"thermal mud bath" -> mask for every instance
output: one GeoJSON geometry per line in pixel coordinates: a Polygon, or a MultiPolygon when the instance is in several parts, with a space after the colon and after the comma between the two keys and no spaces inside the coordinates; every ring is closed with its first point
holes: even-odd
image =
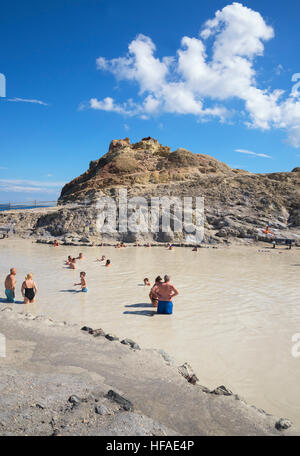
{"type": "MultiPolygon", "coordinates": [[[[3,279],[13,265],[17,270],[16,303],[8,305],[13,310],[1,312],[1,333],[6,328],[8,337],[19,340],[30,338],[29,352],[39,338],[38,333],[46,335],[51,328],[39,321],[18,317],[17,313],[30,313],[33,317],[42,314],[56,321],[79,325],[72,328],[59,326],[59,340],[72,330],[72,340],[66,341],[67,346],[84,347],[94,356],[93,348],[86,346],[93,337],[83,338],[81,327],[101,328],[121,339],[130,338],[142,348],[137,357],[149,349],[162,349],[175,359],[178,366],[186,361],[192,366],[201,384],[212,390],[221,384],[238,394],[249,404],[253,404],[278,417],[286,417],[293,421],[295,430],[300,428],[300,396],[298,384],[300,373],[300,359],[292,356],[293,335],[299,333],[300,323],[299,247],[288,250],[284,247],[271,248],[267,245],[200,248],[196,253],[190,248],[176,248],[171,251],[164,247],[131,247],[125,248],[60,246],[56,248],[23,240],[7,240],[0,244],[0,271],[3,279]],[[180,294],[175,298],[173,315],[157,315],[149,299],[150,287],[144,285],[143,278],[148,277],[152,285],[156,277],[168,273],[180,294]],[[29,271],[33,272],[38,288],[36,303],[24,305],[20,290],[24,277],[29,271]],[[80,271],[86,271],[88,293],[83,293],[73,284],[79,282],[80,271]],[[77,261],[75,270],[71,270],[63,263],[68,256],[77,257],[81,251],[85,259],[77,261]],[[17,326],[25,323],[36,336],[18,333],[17,326]],[[104,263],[95,261],[103,255],[111,260],[111,267],[105,268],[104,263]],[[15,325],[15,330],[9,329],[9,325],[15,325]]],[[[188,429],[154,414],[145,409],[143,413],[179,433],[189,433],[188,429]]],[[[0,310],[7,307],[2,290],[0,310]]],[[[44,340],[42,358],[47,357],[47,345],[44,340]]],[[[230,434],[230,429],[225,429],[211,432],[230,434]]],[[[191,425],[190,432],[201,432],[191,425]]],[[[65,359],[66,365],[73,365],[73,361],[65,359]]],[[[117,341],[112,343],[116,347],[122,345],[117,341]]],[[[126,347],[133,357],[134,350],[126,347]]],[[[53,334],[48,350],[55,339],[53,334]]],[[[156,371],[158,379],[162,371],[156,371]]],[[[188,388],[194,388],[186,382],[188,388]]]]}

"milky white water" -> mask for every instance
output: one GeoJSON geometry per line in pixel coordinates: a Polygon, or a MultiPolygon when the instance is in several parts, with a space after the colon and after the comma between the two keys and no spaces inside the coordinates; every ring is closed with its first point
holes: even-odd
{"type": "Polygon", "coordinates": [[[300,425],[300,357],[294,358],[291,353],[293,334],[300,333],[300,249],[258,252],[258,247],[235,247],[220,249],[202,249],[195,253],[189,248],[177,248],[173,252],[161,247],[115,249],[111,247],[98,248],[61,246],[57,248],[23,241],[0,241],[0,275],[4,279],[9,267],[17,267],[17,303],[13,310],[47,315],[57,320],[66,320],[95,328],[100,327],[121,337],[130,337],[144,348],[162,348],[181,362],[189,362],[196,372],[202,384],[212,388],[224,384],[249,402],[273,414],[291,418],[295,424],[300,425]],[[170,274],[181,295],[174,299],[174,314],[170,316],[160,315],[148,316],[153,309],[148,302],[149,287],[142,286],[144,276],[152,281],[156,275],[170,274]],[[26,272],[33,272],[39,289],[37,302],[26,307],[21,302],[20,286],[26,272]],[[67,255],[77,256],[80,250],[87,257],[77,264],[78,269],[74,271],[68,269],[62,264],[67,255]],[[78,282],[80,269],[87,272],[88,294],[74,292],[73,282],[78,282]],[[107,268],[94,260],[103,254],[112,260],[112,268],[107,268]]]}

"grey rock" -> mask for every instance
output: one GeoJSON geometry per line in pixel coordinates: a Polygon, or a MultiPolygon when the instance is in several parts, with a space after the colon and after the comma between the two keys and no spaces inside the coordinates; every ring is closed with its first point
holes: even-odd
{"type": "Polygon", "coordinates": [[[80,240],[80,242],[89,243],[90,241],[91,240],[87,237],[82,237],[80,240]]]}
{"type": "Polygon", "coordinates": [[[140,348],[138,344],[132,340],[127,338],[121,341],[121,345],[122,344],[130,346],[130,348],[137,350],[140,350],[140,348]]]}
{"type": "Polygon", "coordinates": [[[38,401],[35,405],[36,407],[41,409],[45,409],[45,405],[43,403],[39,402],[38,401]]]}
{"type": "Polygon", "coordinates": [[[107,394],[107,397],[111,400],[119,404],[123,407],[123,409],[127,411],[131,411],[133,410],[133,406],[132,402],[120,395],[114,391],[113,390],[109,390],[107,394]]]}
{"type": "Polygon", "coordinates": [[[75,405],[79,405],[79,404],[81,401],[79,397],[75,395],[71,395],[73,396],[70,396],[68,400],[71,404],[75,405]]]}
{"type": "Polygon", "coordinates": [[[118,341],[119,339],[118,337],[112,334],[107,334],[106,333],[105,338],[111,341],[118,341]]]}
{"type": "Polygon", "coordinates": [[[190,383],[195,385],[198,380],[198,379],[192,368],[188,363],[184,363],[183,365],[178,367],[178,369],[179,373],[190,383]]]}
{"type": "Polygon", "coordinates": [[[86,331],[84,332],[92,333],[93,329],[89,327],[85,326],[84,325],[81,329],[81,331],[86,331]]]}
{"type": "Polygon", "coordinates": [[[95,406],[95,412],[100,415],[106,415],[110,414],[110,413],[109,409],[102,404],[95,406]]]}
{"type": "Polygon", "coordinates": [[[292,426],[292,422],[289,420],[284,418],[280,418],[275,424],[275,428],[278,430],[285,430],[291,427],[292,426]]]}
{"type": "Polygon", "coordinates": [[[211,391],[211,394],[220,395],[230,396],[234,394],[233,393],[223,385],[220,386],[211,391]]]}

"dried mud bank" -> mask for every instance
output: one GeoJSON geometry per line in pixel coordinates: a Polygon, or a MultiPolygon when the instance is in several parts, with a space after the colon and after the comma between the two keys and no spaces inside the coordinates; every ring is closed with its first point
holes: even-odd
{"type": "Polygon", "coordinates": [[[42,315],[35,317],[30,314],[19,313],[11,307],[1,303],[0,312],[0,333],[6,337],[6,357],[0,358],[0,435],[101,435],[105,436],[130,435],[300,435],[288,419],[273,416],[247,403],[223,385],[211,390],[201,385],[201,373],[195,373],[187,363],[179,367],[174,359],[162,350],[144,349],[131,339],[119,340],[117,336],[98,328],[83,327],[65,322],[56,322],[42,315]]]}

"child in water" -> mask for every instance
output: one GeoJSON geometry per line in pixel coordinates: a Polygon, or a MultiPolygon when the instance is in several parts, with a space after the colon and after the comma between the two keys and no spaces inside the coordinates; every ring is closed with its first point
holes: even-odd
{"type": "Polygon", "coordinates": [[[81,279],[80,283],[75,283],[74,286],[76,286],[80,285],[81,286],[81,290],[82,292],[86,292],[88,291],[86,279],[86,273],[84,272],[80,272],[80,279],[81,279]]]}
{"type": "Polygon", "coordinates": [[[147,286],[151,286],[151,284],[148,278],[144,278],[144,285],[147,286]]]}

